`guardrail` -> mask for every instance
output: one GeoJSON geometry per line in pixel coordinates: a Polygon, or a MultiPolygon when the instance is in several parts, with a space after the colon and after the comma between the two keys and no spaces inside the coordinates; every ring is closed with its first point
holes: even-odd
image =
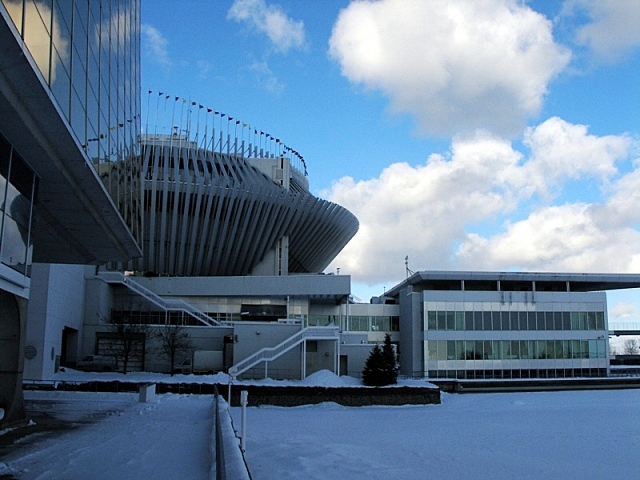
{"type": "Polygon", "coordinates": [[[265,347],[230,367],[228,371],[231,376],[235,378],[261,362],[268,362],[274,360],[306,340],[339,340],[339,327],[307,327],[293,335],[274,347],[265,347]]]}
{"type": "Polygon", "coordinates": [[[242,452],[232,424],[228,405],[218,393],[217,388],[214,390],[212,434],[210,449],[212,459],[209,472],[209,479],[214,480],[250,480],[250,475],[242,452]]]}
{"type": "Polygon", "coordinates": [[[222,323],[210,317],[192,305],[182,300],[176,299],[166,299],[158,295],[135,281],[131,277],[118,272],[100,272],[96,277],[107,283],[115,283],[124,285],[134,292],[150,301],[159,307],[166,311],[180,311],[186,313],[207,326],[222,326],[222,323]]]}
{"type": "Polygon", "coordinates": [[[635,331],[640,333],[640,323],[635,322],[631,323],[619,322],[614,323],[609,323],[608,328],[609,331],[635,331]]]}

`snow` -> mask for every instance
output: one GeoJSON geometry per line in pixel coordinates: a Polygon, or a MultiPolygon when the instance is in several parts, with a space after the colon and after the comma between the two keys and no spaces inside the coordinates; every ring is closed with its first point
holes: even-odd
{"type": "MultiPolygon", "coordinates": [[[[345,407],[331,403],[290,408],[261,406],[247,408],[246,456],[253,480],[288,479],[380,479],[467,478],[476,479],[514,478],[527,479],[552,478],[637,478],[640,464],[640,389],[519,393],[468,394],[460,395],[442,394],[442,405],[408,406],[345,407]]],[[[46,391],[26,391],[31,408],[52,410],[78,426],[55,435],[33,436],[12,447],[0,462],[0,474],[27,480],[68,478],[117,479],[139,478],[188,479],[208,478],[212,396],[159,394],[153,403],[139,403],[137,394],[46,391]]],[[[300,384],[320,386],[339,386],[359,384],[358,380],[321,371],[300,382],[257,381],[252,383],[275,385],[300,384]]],[[[110,375],[122,382],[124,375],[67,371],[56,381],[104,379],[110,375]]],[[[126,375],[128,381],[186,381],[176,376],[143,373],[126,375]]],[[[241,408],[231,407],[235,428],[240,431],[241,408]]],[[[429,385],[424,380],[404,384],[429,385]]],[[[227,376],[215,380],[226,384],[227,376]]],[[[199,382],[213,379],[197,376],[199,382]]]]}
{"type": "MultiPolygon", "coordinates": [[[[125,375],[117,372],[84,372],[66,368],[56,374],[48,381],[52,383],[69,382],[87,382],[98,381],[109,382],[114,381],[136,383],[197,383],[210,384],[214,383],[225,385],[229,383],[230,375],[222,373],[208,375],[178,374],[170,375],[161,373],[145,372],[130,372],[125,375]]],[[[270,378],[249,380],[234,380],[232,384],[239,385],[294,386],[354,387],[373,388],[364,386],[360,379],[347,376],[339,376],[329,370],[321,370],[308,376],[302,380],[275,380],[270,378]]],[[[396,386],[405,386],[436,387],[432,384],[424,380],[400,380],[396,386]]]]}
{"type": "MultiPolygon", "coordinates": [[[[294,408],[272,407],[249,408],[247,412],[246,458],[254,480],[279,479],[401,479],[405,480],[430,478],[449,479],[465,478],[478,479],[513,478],[525,479],[558,478],[600,479],[605,478],[637,478],[640,465],[640,389],[590,391],[443,395],[443,403],[439,405],[391,407],[345,407],[329,403],[294,408]]],[[[237,426],[240,416],[240,408],[231,409],[237,426]]]]}
{"type": "Polygon", "coordinates": [[[74,423],[75,427],[57,435],[36,435],[22,439],[0,463],[0,475],[12,475],[22,480],[39,479],[129,479],[152,478],[173,479],[186,478],[195,480],[208,478],[209,460],[209,441],[211,434],[212,396],[158,395],[154,403],[138,403],[138,394],[118,393],[27,391],[24,395],[28,401],[58,417],[74,423]]]}

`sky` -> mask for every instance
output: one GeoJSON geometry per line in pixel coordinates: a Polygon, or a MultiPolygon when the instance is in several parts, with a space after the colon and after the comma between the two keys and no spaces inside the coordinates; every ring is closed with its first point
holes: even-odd
{"type": "MultiPolygon", "coordinates": [[[[272,134],[305,157],[311,193],[348,208],[360,221],[359,231],[326,271],[351,275],[353,294],[366,301],[399,283],[409,271],[438,270],[530,271],[638,273],[640,269],[640,107],[640,2],[633,0],[540,0],[424,1],[416,0],[310,1],[288,0],[182,1],[142,1],[142,54],[143,128],[157,128],[152,113],[165,93],[242,120],[242,125],[272,134]]],[[[640,322],[640,291],[609,292],[609,322],[640,322]]]]}

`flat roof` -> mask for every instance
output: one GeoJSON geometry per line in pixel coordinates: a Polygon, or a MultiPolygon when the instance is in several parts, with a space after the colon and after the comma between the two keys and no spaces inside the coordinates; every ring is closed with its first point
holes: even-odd
{"type": "Polygon", "coordinates": [[[640,288],[640,274],[581,273],[522,272],[490,272],[468,271],[421,271],[415,273],[386,292],[385,296],[391,297],[398,296],[401,290],[407,287],[412,287],[415,291],[428,290],[460,290],[489,291],[510,290],[562,291],[581,292],[613,290],[635,288],[640,288]]]}

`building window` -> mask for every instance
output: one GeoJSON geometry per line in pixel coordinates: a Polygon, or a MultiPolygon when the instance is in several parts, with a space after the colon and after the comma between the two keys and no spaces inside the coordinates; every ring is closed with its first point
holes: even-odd
{"type": "Polygon", "coordinates": [[[427,340],[428,360],[519,360],[548,359],[554,360],[571,359],[594,359],[606,357],[606,341],[601,339],[595,340],[446,340],[427,340]]]}
{"type": "Polygon", "coordinates": [[[31,230],[34,205],[37,198],[38,181],[35,174],[6,140],[0,134],[0,261],[5,265],[27,276],[30,275],[33,249],[32,245],[31,230]]]}
{"type": "Polygon", "coordinates": [[[430,310],[425,313],[427,330],[486,331],[536,331],[604,330],[604,312],[587,311],[577,312],[559,312],[539,311],[535,312],[517,311],[458,311],[430,310]]]}

